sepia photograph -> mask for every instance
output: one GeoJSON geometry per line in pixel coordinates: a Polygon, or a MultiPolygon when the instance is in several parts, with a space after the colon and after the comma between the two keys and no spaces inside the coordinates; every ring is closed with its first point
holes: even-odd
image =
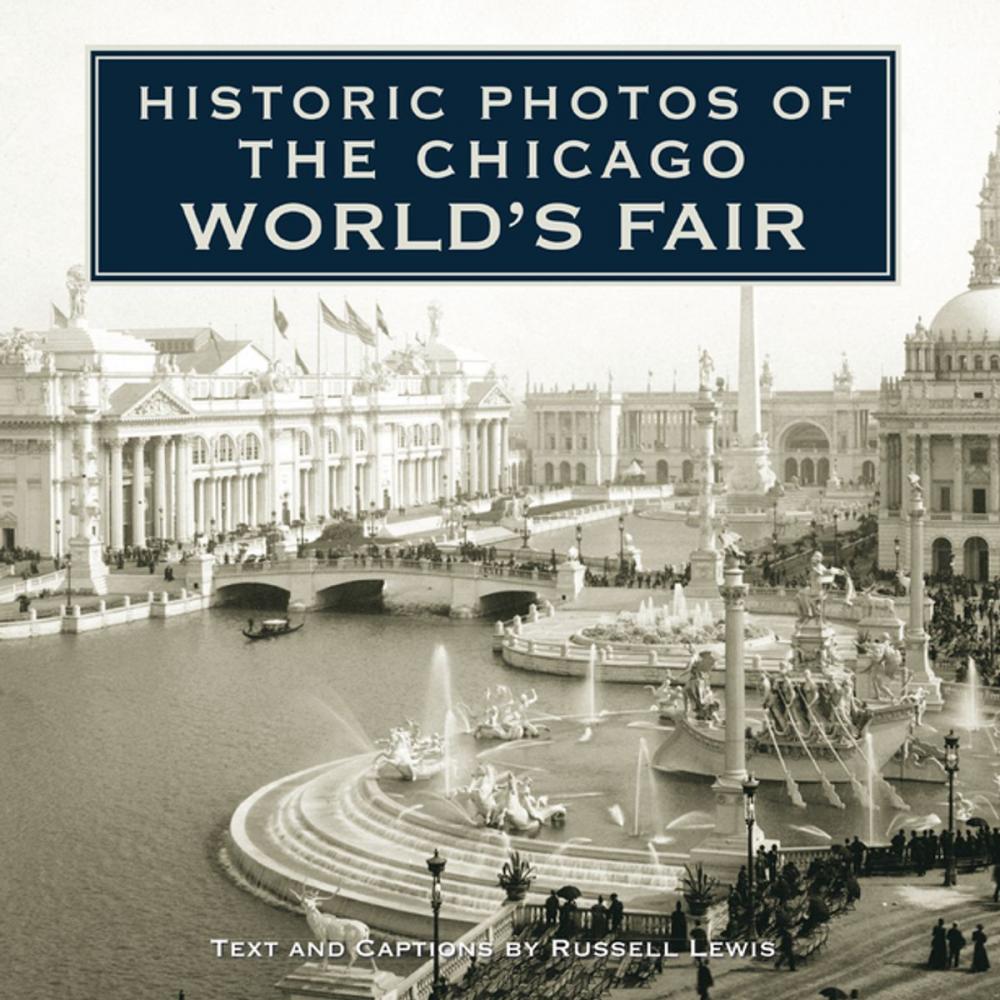
{"type": "Polygon", "coordinates": [[[5,880],[0,915],[0,994],[21,1000],[925,1000],[1000,996],[990,956],[1000,935],[1000,71],[1000,9],[984,0],[840,2],[402,3],[1,0],[0,181],[6,207],[0,285],[0,835],[5,880]]]}

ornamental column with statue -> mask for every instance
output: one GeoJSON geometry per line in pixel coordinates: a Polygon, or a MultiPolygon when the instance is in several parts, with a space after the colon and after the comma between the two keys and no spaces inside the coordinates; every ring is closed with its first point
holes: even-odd
{"type": "Polygon", "coordinates": [[[707,351],[702,351],[699,358],[699,388],[698,397],[693,406],[698,433],[701,465],[701,485],[698,506],[698,521],[699,535],[698,548],[690,554],[691,573],[690,581],[684,588],[685,596],[690,600],[708,602],[712,611],[717,611],[721,606],[719,588],[722,582],[722,553],[717,546],[715,516],[715,430],[718,420],[719,407],[714,397],[711,385],[715,367],[707,351]]]}
{"type": "MultiPolygon", "coordinates": [[[[733,872],[747,862],[748,844],[743,785],[748,776],[746,761],[746,740],[745,647],[746,605],[749,587],[743,580],[743,571],[736,557],[730,554],[726,561],[721,597],[725,607],[724,749],[722,775],[717,775],[712,787],[715,803],[715,825],[712,833],[691,851],[692,860],[703,863],[714,871],[733,872]]],[[[750,833],[752,852],[768,841],[759,824],[755,823],[750,833]]]]}

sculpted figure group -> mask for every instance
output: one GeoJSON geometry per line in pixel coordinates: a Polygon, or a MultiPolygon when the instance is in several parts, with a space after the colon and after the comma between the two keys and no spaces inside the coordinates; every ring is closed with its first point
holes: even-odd
{"type": "Polygon", "coordinates": [[[510,770],[500,776],[492,764],[479,763],[473,771],[468,785],[458,789],[457,795],[468,802],[479,824],[490,828],[519,833],[537,833],[544,825],[561,826],[565,821],[567,809],[564,804],[549,804],[547,795],[534,796],[531,778],[518,776],[510,770]]]}
{"type": "Polygon", "coordinates": [[[549,728],[531,721],[527,713],[539,698],[533,688],[530,692],[522,692],[517,698],[507,685],[497,685],[496,689],[487,689],[484,707],[477,712],[468,711],[469,723],[468,728],[477,740],[502,740],[506,741],[537,737],[549,728]]]}
{"type": "Polygon", "coordinates": [[[758,682],[762,706],[775,735],[815,740],[845,738],[851,743],[862,735],[872,715],[866,703],[855,697],[852,675],[842,671],[828,671],[816,677],[807,667],[800,677],[794,677],[791,660],[785,659],[773,677],[761,671],[758,682]]]}
{"type": "Polygon", "coordinates": [[[408,719],[406,726],[391,728],[389,738],[377,741],[384,748],[375,756],[374,768],[389,767],[396,771],[399,777],[407,781],[414,781],[428,778],[439,772],[444,767],[444,744],[440,735],[436,733],[426,736],[422,734],[420,724],[408,719]]]}

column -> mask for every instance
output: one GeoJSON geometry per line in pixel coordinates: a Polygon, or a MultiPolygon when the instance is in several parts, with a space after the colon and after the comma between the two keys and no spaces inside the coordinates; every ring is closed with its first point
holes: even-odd
{"type": "Polygon", "coordinates": [[[315,507],[315,513],[324,517],[329,517],[331,510],[329,484],[329,468],[327,462],[327,448],[326,435],[321,429],[317,429],[318,450],[314,462],[317,492],[315,507]]]}
{"type": "Polygon", "coordinates": [[[204,529],[210,536],[218,531],[217,500],[217,491],[215,478],[208,476],[202,482],[203,494],[203,521],[204,529]]]}
{"type": "Polygon", "coordinates": [[[1000,448],[998,448],[998,436],[994,433],[989,436],[990,489],[988,510],[993,520],[1000,510],[1000,448]]]}
{"type": "Polygon", "coordinates": [[[889,504],[888,479],[888,435],[884,433],[880,433],[878,439],[878,461],[879,465],[878,480],[878,487],[880,492],[882,509],[887,511],[889,504]]]}
{"type": "Polygon", "coordinates": [[[176,460],[176,439],[169,436],[166,440],[166,477],[165,532],[166,537],[176,540],[179,536],[176,521],[176,501],[175,496],[177,483],[176,460]]]}
{"type": "Polygon", "coordinates": [[[477,425],[475,421],[471,421],[466,424],[469,446],[469,462],[468,489],[473,496],[479,492],[479,458],[477,425]]]}
{"type": "Polygon", "coordinates": [[[175,441],[175,463],[176,503],[176,537],[180,540],[188,540],[192,537],[190,504],[192,485],[190,479],[190,447],[189,440],[183,435],[179,435],[175,441]]]}
{"type": "Polygon", "coordinates": [[[157,436],[154,440],[154,461],[153,528],[155,537],[161,538],[165,535],[166,492],[166,439],[162,436],[157,436]]]}
{"type": "Polygon", "coordinates": [[[926,694],[928,709],[938,710],[942,705],[939,680],[931,667],[928,655],[928,637],[924,627],[925,608],[924,585],[924,519],[925,511],[921,487],[911,487],[909,516],[910,524],[910,565],[909,622],[905,632],[906,662],[911,674],[911,688],[922,688],[926,694]]]}
{"type": "Polygon", "coordinates": [[[145,478],[144,449],[147,439],[139,437],[131,439],[133,451],[132,472],[133,487],[132,492],[132,545],[141,547],[146,545],[145,520],[145,478]]]}
{"type": "Polygon", "coordinates": [[[509,419],[503,419],[500,424],[501,430],[501,456],[500,483],[501,489],[510,490],[511,486],[510,482],[509,467],[509,419]]]}
{"type": "Polygon", "coordinates": [[[744,636],[746,601],[749,588],[743,581],[743,572],[734,559],[725,569],[723,586],[719,589],[725,606],[725,683],[724,692],[725,710],[724,779],[741,783],[746,776],[745,735],[746,723],[744,661],[744,636]]]}
{"type": "Polygon", "coordinates": [[[492,419],[489,424],[489,434],[491,450],[490,463],[490,485],[492,489],[499,490],[502,484],[501,473],[501,446],[500,419],[492,419]]]}
{"type": "Polygon", "coordinates": [[[247,523],[246,508],[246,497],[247,477],[241,473],[237,473],[235,480],[236,503],[235,520],[236,524],[247,523]]]}
{"type": "Polygon", "coordinates": [[[964,509],[964,481],[963,458],[963,435],[957,432],[953,436],[953,487],[952,520],[961,520],[964,509]]]}
{"type": "Polygon", "coordinates": [[[477,433],[480,437],[479,444],[479,457],[480,461],[479,476],[480,491],[487,495],[490,491],[489,466],[488,421],[477,421],[477,433]]]}
{"type": "Polygon", "coordinates": [[[115,439],[109,442],[111,452],[110,499],[110,543],[113,549],[121,549],[124,544],[123,517],[123,440],[115,439]]]}

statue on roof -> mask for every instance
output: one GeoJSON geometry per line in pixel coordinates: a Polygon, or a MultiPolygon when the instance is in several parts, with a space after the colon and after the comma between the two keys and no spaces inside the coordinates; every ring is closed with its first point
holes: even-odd
{"type": "Polygon", "coordinates": [[[443,311],[439,303],[433,301],[427,308],[430,324],[429,343],[435,341],[439,337],[440,331],[440,324],[443,311]]]}
{"type": "Polygon", "coordinates": [[[70,297],[70,320],[81,319],[85,318],[86,310],[86,298],[89,286],[85,271],[81,265],[74,265],[67,271],[66,284],[70,297]]]}

